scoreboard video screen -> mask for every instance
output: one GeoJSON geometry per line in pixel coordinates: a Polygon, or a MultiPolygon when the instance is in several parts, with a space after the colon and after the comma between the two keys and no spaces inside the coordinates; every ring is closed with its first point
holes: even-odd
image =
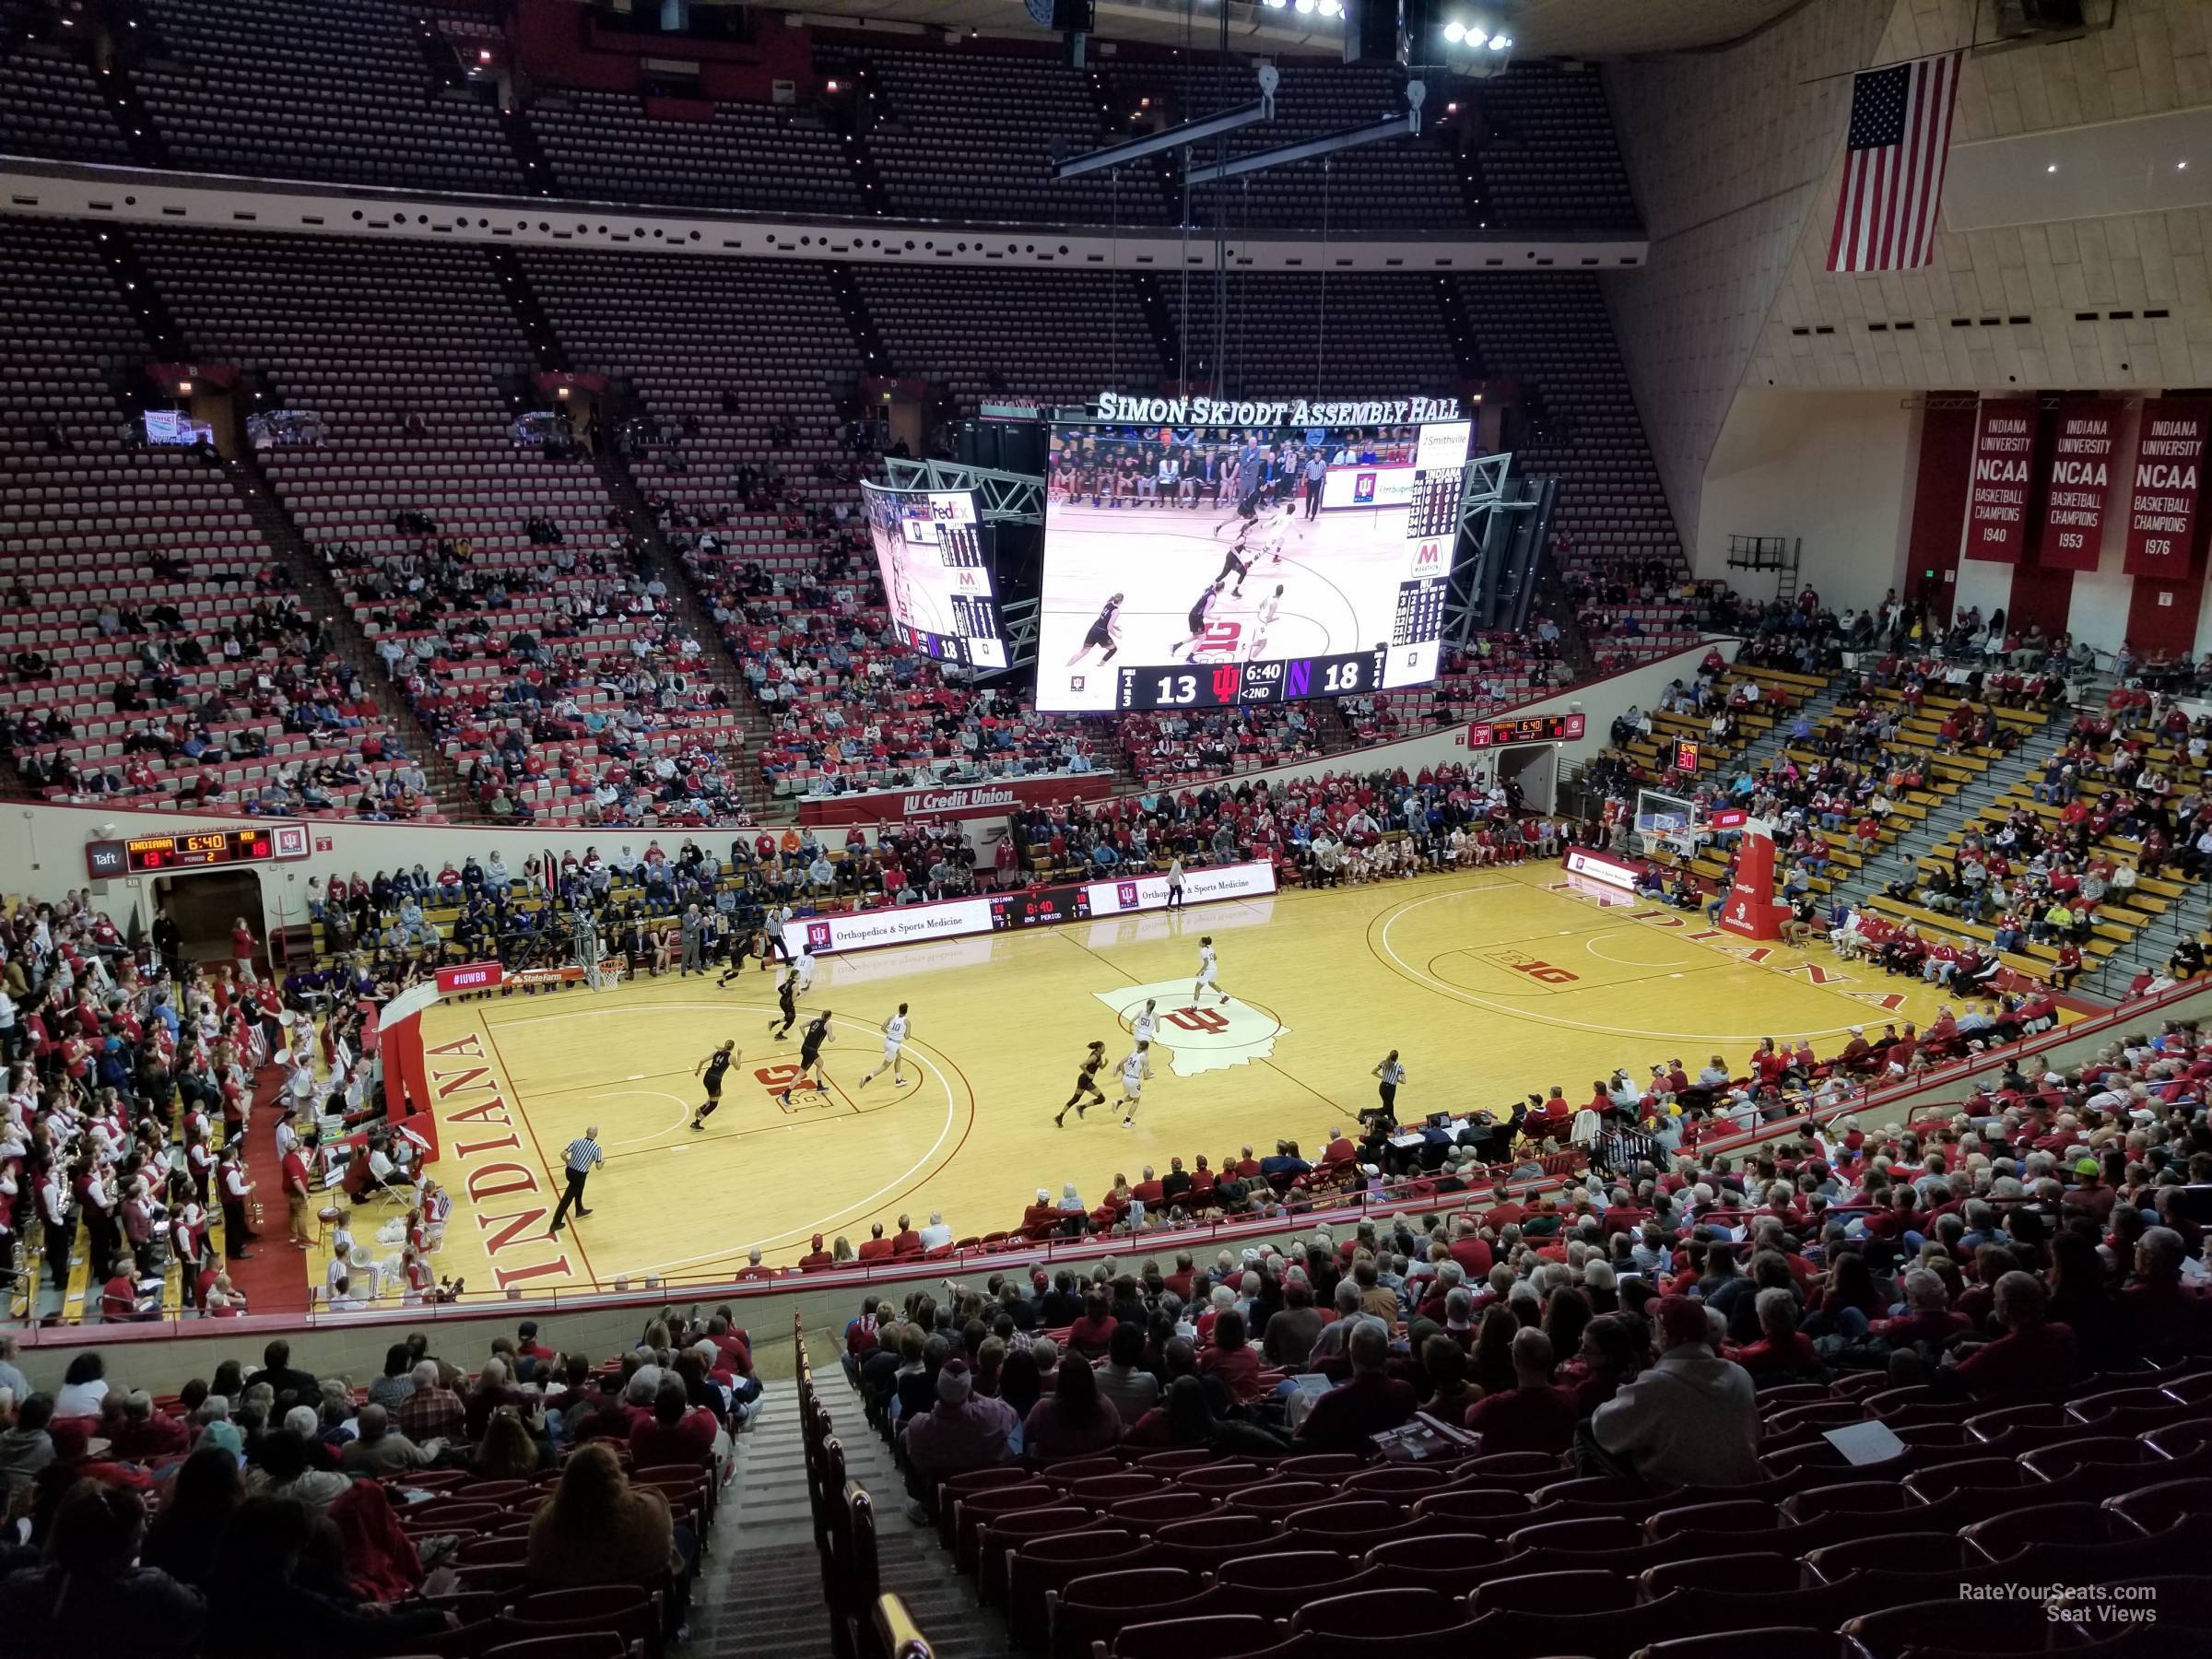
{"type": "Polygon", "coordinates": [[[1265,430],[1090,424],[1057,426],[1051,435],[1038,659],[1037,705],[1046,712],[1075,712],[1258,704],[1420,686],[1436,678],[1441,626],[1472,429],[1466,420],[1394,428],[1265,430]]]}
{"type": "Polygon", "coordinates": [[[971,491],[902,490],[864,484],[871,539],[891,619],[900,637],[914,650],[935,660],[986,670],[1003,669],[1008,665],[992,574],[982,546],[975,499],[971,491]]]}

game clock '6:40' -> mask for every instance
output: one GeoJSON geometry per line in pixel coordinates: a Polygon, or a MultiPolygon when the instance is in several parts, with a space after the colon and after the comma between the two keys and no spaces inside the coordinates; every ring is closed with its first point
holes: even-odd
{"type": "Polygon", "coordinates": [[[1214,665],[1200,664],[1179,669],[1125,667],[1120,670],[1118,708],[1134,711],[1183,708],[1207,708],[1284,701],[1314,697],[1334,697],[1372,690],[1381,681],[1380,652],[1327,657],[1262,661],[1214,665]]]}

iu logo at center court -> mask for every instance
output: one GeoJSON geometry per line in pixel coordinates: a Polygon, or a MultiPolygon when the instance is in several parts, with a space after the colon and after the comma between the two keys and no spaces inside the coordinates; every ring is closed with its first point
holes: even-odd
{"type": "Polygon", "coordinates": [[[1093,994],[1120,1021],[1122,1036],[1109,1039],[1110,1059],[1116,1061],[1126,1052],[1127,1033],[1147,999],[1156,1003],[1155,1051],[1176,1077],[1189,1077],[1268,1057],[1287,1030],[1273,1014],[1232,995],[1225,1004],[1213,990],[1194,1001],[1192,977],[1093,994]]]}

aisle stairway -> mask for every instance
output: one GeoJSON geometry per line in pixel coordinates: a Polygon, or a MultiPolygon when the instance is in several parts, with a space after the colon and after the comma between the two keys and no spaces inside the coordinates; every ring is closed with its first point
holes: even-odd
{"type": "MultiPolygon", "coordinates": [[[[2064,720],[2045,720],[2028,730],[2018,747],[2008,754],[1993,759],[1961,788],[1933,805],[1918,823],[1907,827],[1863,866],[1851,880],[1840,884],[1833,897],[1854,907],[1871,900],[1871,909],[1902,915],[1906,907],[1893,907],[1890,901],[1872,898],[1881,887],[1919,864],[1922,858],[1950,837],[2015,783],[2040,771],[2044,762],[2065,741],[2064,720]]],[[[1926,915],[1914,905],[1915,920],[1926,915]]],[[[1929,709],[1934,712],[1937,699],[1929,699],[1929,709]]],[[[2019,712],[2000,711],[2000,718],[2019,712]]]]}
{"type": "MultiPolygon", "coordinates": [[[[768,1382],[752,1427],[738,1442],[734,1522],[735,1548],[722,1580],[704,1595],[693,1621],[695,1650],[751,1659],[818,1659],[831,1651],[820,1557],[815,1549],[795,1381],[768,1382]]],[[[886,1445],[866,1421],[858,1397],[834,1366],[815,1371],[817,1385],[845,1455],[848,1477],[874,1497],[880,1589],[899,1595],[929,1637],[935,1659],[984,1659],[1006,1652],[1004,1622],[977,1604],[971,1584],[959,1577],[933,1529],[910,1525],[902,1514],[903,1483],[886,1445]]]]}

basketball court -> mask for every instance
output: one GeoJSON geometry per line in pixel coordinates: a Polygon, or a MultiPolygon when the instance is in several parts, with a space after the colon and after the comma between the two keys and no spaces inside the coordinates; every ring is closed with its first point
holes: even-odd
{"type": "Polygon", "coordinates": [[[1716,1051],[1739,1072],[1758,1038],[1808,1034],[1835,1048],[1851,1024],[1934,1016],[1931,988],[1832,958],[1747,943],[1546,865],[1313,892],[832,958],[823,960],[801,1016],[834,1011],[824,1091],[776,1098],[796,1071],[797,1035],[772,1041],[773,975],[752,970],[724,991],[700,977],[436,1006],[422,1018],[446,1183],[456,1204],[437,1265],[475,1289],[727,1277],[757,1245],[771,1265],[794,1262],[817,1232],[865,1240],[870,1223],[941,1210],[959,1238],[1014,1228],[1039,1186],[1072,1181],[1088,1205],[1144,1165],[1294,1137],[1311,1153],[1375,1096],[1370,1069],[1394,1046],[1408,1067],[1400,1116],[1467,1106],[1504,1107],[1524,1092],[1558,1083],[1577,1099],[1615,1067],[1680,1057],[1693,1073],[1716,1051]],[[1127,1052],[1128,1019],[1147,997],[1158,1000],[1162,1040],[1134,1128],[1104,1108],[1054,1128],[1087,1043],[1104,1040],[1110,1066],[1127,1052]],[[590,1218],[554,1241],[546,1236],[565,1145],[594,1124],[607,1161],[589,1184],[590,1218]],[[726,1037],[740,1046],[718,1113],[694,1133],[695,1065],[726,1037]],[[880,1025],[902,1000],[912,1006],[904,1083],[858,1083],[881,1060],[880,1025]],[[1214,935],[1227,1002],[1189,999],[1200,935],[1214,935]]]}

